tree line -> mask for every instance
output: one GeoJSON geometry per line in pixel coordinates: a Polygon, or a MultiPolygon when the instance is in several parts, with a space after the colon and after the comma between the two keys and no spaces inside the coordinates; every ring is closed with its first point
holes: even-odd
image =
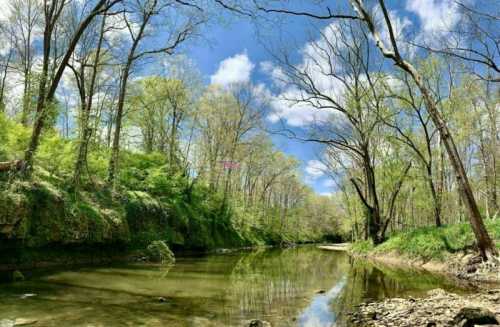
{"type": "Polygon", "coordinates": [[[61,178],[68,189],[76,193],[103,185],[118,194],[125,189],[144,190],[159,197],[182,193],[182,201],[195,201],[193,194],[202,189],[214,198],[214,220],[229,207],[233,213],[233,223],[243,230],[261,228],[273,235],[288,235],[290,240],[311,239],[335,232],[336,218],[331,200],[317,195],[302,182],[299,161],[276,149],[265,130],[265,119],[270,101],[259,87],[250,83],[242,83],[226,86],[204,85],[200,73],[187,57],[174,53],[186,43],[197,38],[202,27],[213,23],[209,16],[221,5],[178,1],[141,0],[87,1],[58,0],[54,1],[20,0],[9,3],[7,18],[1,24],[1,36],[8,44],[1,57],[3,70],[1,92],[2,126],[6,130],[0,150],[0,171],[15,179],[34,180],[47,173],[54,178],[61,178]]]}

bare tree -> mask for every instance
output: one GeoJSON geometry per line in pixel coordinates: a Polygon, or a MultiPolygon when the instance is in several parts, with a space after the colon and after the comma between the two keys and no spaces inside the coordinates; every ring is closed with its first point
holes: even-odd
{"type": "Polygon", "coordinates": [[[451,132],[438,108],[435,100],[430,89],[426,86],[420,73],[413,65],[404,58],[400,50],[393,24],[384,0],[378,0],[378,4],[382,13],[384,26],[389,38],[389,47],[384,43],[374,17],[363,0],[348,0],[356,14],[333,13],[329,8],[326,14],[320,14],[283,9],[270,9],[260,5],[254,0],[258,11],[307,17],[320,20],[344,19],[360,21],[367,27],[376,46],[384,57],[390,60],[399,68],[409,75],[419,90],[432,121],[438,130],[440,138],[443,142],[455,174],[461,197],[468,210],[470,222],[478,245],[479,251],[484,260],[496,258],[498,252],[487,231],[477,205],[468,177],[451,132]]]}
{"type": "Polygon", "coordinates": [[[461,14],[461,22],[453,30],[447,31],[446,37],[441,37],[438,42],[426,42],[418,43],[412,42],[412,44],[438,54],[458,59],[463,62],[470,65],[471,72],[481,79],[487,81],[500,83],[500,15],[498,9],[498,4],[487,0],[479,0],[472,3],[468,1],[460,0],[454,0],[452,3],[456,5],[461,14]]]}
{"type": "Polygon", "coordinates": [[[94,24],[95,27],[89,28],[82,39],[78,57],[73,60],[78,66],[68,63],[68,65],[74,73],[76,83],[80,99],[80,118],[79,122],[80,128],[77,157],[75,163],[73,178],[74,187],[78,188],[80,181],[83,168],[86,166],[87,160],[88,147],[93,129],[90,123],[91,114],[93,109],[93,102],[97,87],[97,81],[101,66],[104,37],[106,30],[106,14],[103,13],[100,24],[94,24]],[[89,73],[86,72],[90,69],[89,73]]]}
{"type": "Polygon", "coordinates": [[[33,71],[34,59],[36,52],[33,42],[36,36],[40,33],[42,13],[42,8],[38,0],[13,0],[9,5],[10,15],[7,23],[5,26],[5,33],[9,36],[12,41],[12,52],[15,62],[12,68],[19,72],[23,77],[23,93],[22,100],[21,123],[26,126],[28,125],[28,120],[31,113],[32,99],[34,94],[33,71]]]}
{"type": "Polygon", "coordinates": [[[350,180],[365,208],[368,235],[377,244],[384,240],[387,227],[393,216],[394,205],[403,181],[411,166],[406,166],[396,184],[388,201],[388,210],[384,214],[377,184],[375,169],[376,163],[376,140],[382,124],[379,113],[383,109],[383,91],[384,76],[380,71],[380,65],[374,64],[371,58],[368,35],[360,22],[341,22],[331,25],[321,32],[320,39],[309,43],[308,51],[305,51],[303,65],[293,65],[287,55],[280,61],[287,77],[285,81],[298,90],[300,94],[286,98],[292,104],[308,105],[318,112],[330,112],[329,119],[332,123],[328,124],[321,120],[317,121],[311,136],[301,139],[324,144],[332,150],[342,152],[354,162],[362,172],[362,178],[352,176],[350,180]]]}

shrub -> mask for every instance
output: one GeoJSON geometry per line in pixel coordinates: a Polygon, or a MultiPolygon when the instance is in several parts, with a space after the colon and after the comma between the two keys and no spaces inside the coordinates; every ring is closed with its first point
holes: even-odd
{"type": "Polygon", "coordinates": [[[149,245],[147,246],[146,253],[149,260],[153,262],[166,263],[175,263],[175,258],[173,253],[164,241],[154,241],[149,245]]]}
{"type": "Polygon", "coordinates": [[[374,249],[374,245],[372,241],[370,240],[362,240],[364,241],[359,241],[352,244],[350,249],[353,253],[360,254],[365,254],[373,250],[374,249]]]}

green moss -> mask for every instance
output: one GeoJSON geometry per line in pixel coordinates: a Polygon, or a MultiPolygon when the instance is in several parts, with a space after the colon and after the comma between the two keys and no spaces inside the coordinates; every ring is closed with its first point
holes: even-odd
{"type": "Polygon", "coordinates": [[[12,281],[15,282],[24,281],[25,279],[24,275],[18,270],[14,270],[12,274],[12,281]]]}
{"type": "Polygon", "coordinates": [[[149,260],[153,262],[166,263],[175,263],[175,258],[173,252],[169,248],[167,244],[163,241],[154,241],[147,246],[146,253],[149,260]]]}

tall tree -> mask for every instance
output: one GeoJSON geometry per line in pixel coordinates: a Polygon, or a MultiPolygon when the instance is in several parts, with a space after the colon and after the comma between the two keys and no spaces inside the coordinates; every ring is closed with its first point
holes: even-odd
{"type": "Polygon", "coordinates": [[[43,44],[42,67],[39,80],[39,85],[35,117],[32,134],[25,155],[23,164],[25,176],[30,177],[32,173],[34,156],[39,144],[41,134],[43,130],[48,113],[48,108],[52,105],[57,89],[66,67],[81,37],[95,17],[105,12],[123,0],[99,0],[95,4],[83,17],[75,31],[69,37],[68,45],[64,51],[60,63],[53,62],[54,74],[50,79],[49,71],[51,63],[51,56],[54,51],[52,45],[55,29],[60,20],[64,9],[68,5],[68,0],[43,0],[43,44]]]}
{"type": "Polygon", "coordinates": [[[204,18],[192,13],[187,16],[181,26],[175,26],[171,31],[162,31],[167,34],[167,40],[164,45],[154,48],[142,47],[143,41],[151,35],[153,27],[151,26],[155,19],[166,19],[165,15],[173,15],[176,8],[178,13],[180,13],[180,8],[184,7],[184,2],[172,1],[163,2],[156,0],[136,0],[133,5],[131,16],[127,11],[124,12],[123,17],[131,42],[121,73],[120,86],[114,125],[114,133],[108,171],[108,184],[114,185],[119,158],[120,141],[128,81],[132,72],[134,63],[149,56],[162,53],[167,54],[172,54],[175,49],[195,33],[196,27],[204,22],[204,18]],[[174,7],[174,12],[170,9],[174,7]],[[170,10],[165,13],[164,10],[170,10]]]}

